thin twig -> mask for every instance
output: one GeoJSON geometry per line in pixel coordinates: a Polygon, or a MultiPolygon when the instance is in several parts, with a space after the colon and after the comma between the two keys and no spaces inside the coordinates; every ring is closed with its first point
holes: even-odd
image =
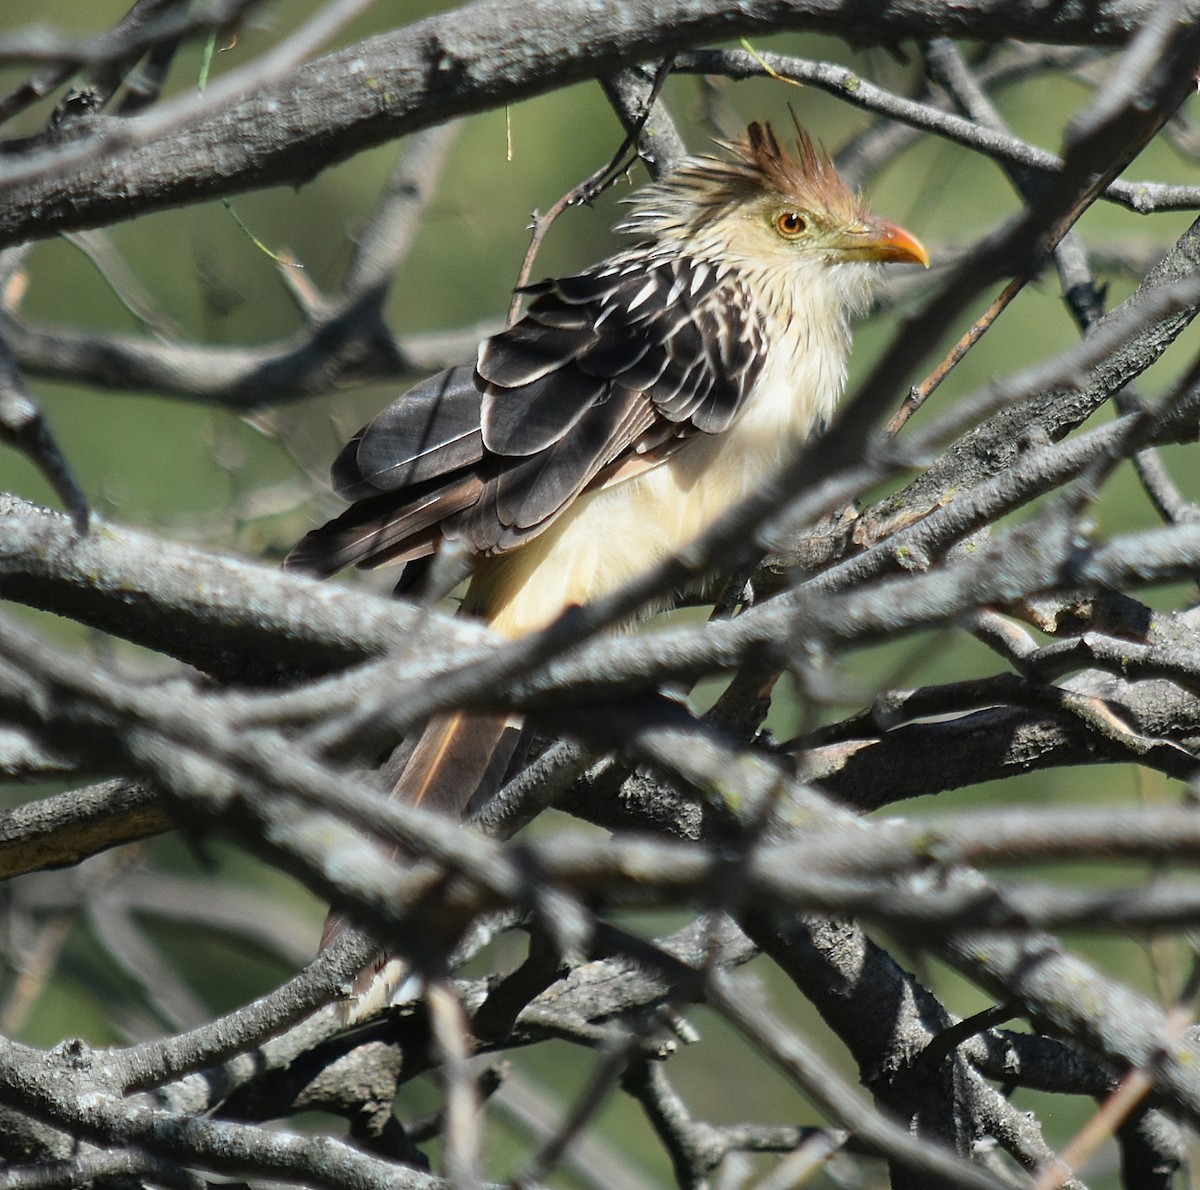
{"type": "Polygon", "coordinates": [[[508,324],[512,325],[518,317],[523,291],[527,284],[534,260],[547,233],[557,219],[568,207],[581,203],[590,203],[630,168],[636,159],[636,154],[630,157],[630,151],[635,144],[670,71],[672,61],[668,58],[658,68],[643,112],[636,126],[630,129],[609,162],[578,184],[557,200],[545,214],[535,213],[531,233],[531,240],[519,271],[508,315],[508,324]]]}

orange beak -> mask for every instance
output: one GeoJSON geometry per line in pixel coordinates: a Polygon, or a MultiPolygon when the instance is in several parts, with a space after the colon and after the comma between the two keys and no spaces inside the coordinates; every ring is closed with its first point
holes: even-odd
{"type": "Polygon", "coordinates": [[[913,263],[929,268],[930,260],[927,250],[916,238],[904,229],[886,221],[878,220],[871,223],[866,239],[860,242],[863,254],[868,259],[884,262],[913,263]]]}

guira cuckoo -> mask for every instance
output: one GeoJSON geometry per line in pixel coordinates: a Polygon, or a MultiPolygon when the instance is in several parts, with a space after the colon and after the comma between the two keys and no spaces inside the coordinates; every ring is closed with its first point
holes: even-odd
{"type": "MultiPolygon", "coordinates": [[[[475,363],[454,367],[412,388],[357,432],[332,465],[333,486],[353,506],[297,543],[286,565],[325,577],[349,565],[406,564],[402,583],[445,543],[456,542],[476,560],[463,607],[509,638],[537,630],[569,606],[603,595],[695,537],[790,458],[798,443],[827,424],[844,384],[851,318],[868,304],[878,261],[928,264],[927,252],[911,234],[872,215],[798,124],[794,153],[787,153],[768,124],[754,123],[719,156],[695,156],[637,194],[620,229],[638,236],[638,242],[579,274],[530,286],[528,310],[518,322],[481,343],[475,363]]],[[[427,724],[394,788],[394,797],[457,816],[511,752],[505,717],[456,712],[437,715],[427,724]]],[[[395,990],[377,985],[349,1014],[360,1018],[395,990]]]]}

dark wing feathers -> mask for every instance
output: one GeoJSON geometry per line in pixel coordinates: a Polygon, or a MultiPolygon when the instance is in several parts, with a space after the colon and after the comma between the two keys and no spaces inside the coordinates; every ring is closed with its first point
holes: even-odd
{"type": "Polygon", "coordinates": [[[387,492],[358,501],[338,517],[306,535],[290,552],[285,561],[286,568],[325,578],[351,565],[372,567],[391,562],[407,562],[431,554],[439,544],[445,519],[472,507],[479,499],[484,485],[477,475],[465,474],[448,483],[440,480],[422,484],[402,494],[387,492]]]}
{"type": "Polygon", "coordinates": [[[532,307],[528,310],[522,322],[538,326],[573,330],[579,332],[590,329],[591,321],[588,309],[584,306],[569,304],[562,300],[553,302],[535,303],[536,309],[532,307]]]}
{"type": "Polygon", "coordinates": [[[595,404],[603,401],[608,385],[604,379],[586,375],[574,366],[564,366],[555,372],[522,385],[502,389],[503,400],[489,402],[486,395],[483,402],[481,442],[496,456],[530,456],[550,448],[570,432],[595,404]]]}
{"type": "Polygon", "coordinates": [[[557,327],[552,324],[524,319],[503,333],[504,351],[492,351],[488,349],[493,340],[487,340],[479,354],[477,370],[484,380],[503,388],[520,387],[558,370],[570,361],[579,349],[581,333],[586,333],[586,327],[557,327]]]}
{"type": "Polygon", "coordinates": [[[307,537],[290,553],[287,565],[326,574],[349,564],[417,559],[434,551],[443,537],[457,538],[481,555],[504,553],[546,528],[587,486],[622,477],[621,461],[643,454],[642,468],[665,458],[690,436],[728,429],[759,373],[765,334],[755,308],[737,275],[685,258],[658,255],[637,247],[583,274],[527,288],[533,299],[522,321],[482,343],[476,367],[456,367],[417,386],[382,412],[353,438],[333,465],[334,487],[356,505],[307,537]]]}
{"type": "MultiPolygon", "coordinates": [[[[609,332],[598,338],[596,342],[580,351],[575,360],[575,366],[586,375],[608,379],[620,378],[624,384],[628,374],[647,357],[654,345],[650,334],[631,331],[623,337],[609,332]]],[[[661,374],[661,359],[665,353],[657,352],[649,362],[650,381],[640,387],[646,387],[653,382],[655,373],[661,374]]],[[[612,327],[610,322],[605,329],[612,327]]]]}
{"type": "Polygon", "coordinates": [[[479,409],[482,387],[471,366],[463,365],[445,371],[414,387],[384,410],[354,436],[338,456],[332,467],[332,482],[337,493],[350,500],[367,499],[382,492],[397,491],[478,463],[484,454],[479,422],[479,409]]]}
{"type": "Polygon", "coordinates": [[[606,401],[592,408],[573,433],[564,436],[550,448],[501,470],[480,503],[473,533],[469,537],[473,544],[487,552],[504,552],[547,524],[589,484],[599,471],[615,457],[613,443],[622,443],[627,448],[653,420],[653,413],[640,393],[614,385],[606,401]]]}

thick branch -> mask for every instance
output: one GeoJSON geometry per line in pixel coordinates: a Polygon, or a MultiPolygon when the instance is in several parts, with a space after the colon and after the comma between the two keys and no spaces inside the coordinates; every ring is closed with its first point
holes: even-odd
{"type": "Polygon", "coordinates": [[[839,35],[859,44],[892,44],[902,39],[942,36],[987,40],[1010,38],[1108,45],[1126,40],[1145,18],[1142,6],[1122,0],[1075,8],[1031,3],[928,4],[913,0],[863,7],[845,0],[771,0],[751,8],[725,0],[644,0],[599,8],[588,0],[530,0],[515,23],[507,0],[492,0],[432,17],[310,62],[285,83],[263,90],[200,121],[142,142],[137,121],[102,120],[89,140],[56,150],[36,176],[11,188],[0,210],[0,245],[123,220],[145,212],[275,184],[296,185],[360,151],[456,115],[503,105],[712,39],[801,28],[839,35]]]}
{"type": "Polygon", "coordinates": [[[73,864],[99,851],[152,836],[170,828],[171,821],[150,789],[143,784],[118,780],[23,805],[0,813],[0,879],[38,870],[73,864]]]}

